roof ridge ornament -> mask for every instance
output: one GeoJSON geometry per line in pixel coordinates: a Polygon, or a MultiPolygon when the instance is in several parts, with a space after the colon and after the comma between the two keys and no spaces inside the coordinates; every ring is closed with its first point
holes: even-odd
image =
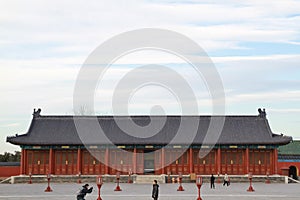
{"type": "Polygon", "coordinates": [[[40,108],[36,109],[38,110],[34,109],[33,114],[32,114],[34,118],[42,116],[39,114],[41,113],[41,109],[40,108]]]}
{"type": "Polygon", "coordinates": [[[257,115],[261,118],[264,118],[265,119],[267,114],[266,113],[265,108],[261,109],[261,108],[258,109],[259,115],[257,115]]]}

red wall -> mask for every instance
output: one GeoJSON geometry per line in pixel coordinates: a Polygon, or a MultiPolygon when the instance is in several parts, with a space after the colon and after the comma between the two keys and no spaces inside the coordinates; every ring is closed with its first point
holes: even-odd
{"type": "Polygon", "coordinates": [[[300,176],[300,171],[299,173],[300,167],[300,162],[278,162],[278,173],[282,175],[286,175],[284,174],[282,174],[282,169],[289,169],[290,166],[295,166],[297,169],[297,176],[300,176]]]}
{"type": "Polygon", "coordinates": [[[20,174],[20,166],[0,166],[0,177],[6,177],[15,176],[20,174]]]}

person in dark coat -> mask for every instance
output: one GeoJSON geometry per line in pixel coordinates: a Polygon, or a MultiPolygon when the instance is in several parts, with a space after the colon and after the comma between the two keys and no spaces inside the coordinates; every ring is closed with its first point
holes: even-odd
{"type": "Polygon", "coordinates": [[[159,185],[157,184],[157,180],[154,180],[153,182],[152,197],[154,200],[158,200],[159,189],[159,185]]]}
{"type": "Polygon", "coordinates": [[[77,195],[77,200],[85,200],[85,197],[87,193],[91,193],[93,189],[93,187],[88,188],[88,186],[90,185],[86,184],[82,186],[82,188],[77,195]]]}
{"type": "Polygon", "coordinates": [[[215,189],[215,178],[213,174],[212,174],[210,178],[210,181],[211,189],[213,189],[211,188],[215,189]]]}

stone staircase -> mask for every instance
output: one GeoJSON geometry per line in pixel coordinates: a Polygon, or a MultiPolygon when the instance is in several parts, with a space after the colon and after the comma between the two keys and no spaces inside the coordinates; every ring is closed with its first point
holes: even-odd
{"type": "Polygon", "coordinates": [[[298,183],[299,185],[300,181],[298,180],[296,180],[290,177],[288,177],[288,183],[298,183]]]}
{"type": "Polygon", "coordinates": [[[5,183],[11,183],[11,177],[7,178],[3,180],[0,181],[0,184],[5,183]]]}
{"type": "Polygon", "coordinates": [[[165,183],[165,175],[138,175],[136,178],[136,179],[135,183],[142,184],[152,184],[153,182],[153,180],[157,180],[159,184],[160,183],[165,183]]]}

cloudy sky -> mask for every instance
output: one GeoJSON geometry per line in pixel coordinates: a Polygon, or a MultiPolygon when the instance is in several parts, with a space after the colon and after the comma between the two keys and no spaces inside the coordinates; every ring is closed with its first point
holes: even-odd
{"type": "MultiPolygon", "coordinates": [[[[277,1],[234,1],[228,0],[221,4],[217,1],[118,1],[71,1],[67,0],[49,1],[27,0],[29,1],[0,0],[0,108],[0,152],[19,150],[17,146],[10,145],[5,142],[7,136],[26,132],[31,121],[33,108],[42,108],[42,114],[73,114],[73,92],[78,73],[87,56],[98,46],[112,37],[124,32],[142,28],[158,28],[171,30],[183,34],[196,42],[203,48],[214,63],[223,83],[226,99],[226,114],[256,115],[259,107],[266,108],[268,118],[273,132],[286,134],[300,140],[300,5],[300,1],[287,0],[277,1]]],[[[199,105],[199,114],[211,114],[209,94],[204,84],[182,60],[165,52],[141,51],[125,56],[114,63],[103,78],[103,84],[98,89],[95,95],[95,114],[113,114],[110,98],[118,81],[137,66],[147,64],[163,64],[175,70],[187,80],[193,89],[199,105]]],[[[167,114],[180,114],[180,109],[175,97],[163,88],[154,86],[141,88],[131,97],[128,109],[130,114],[149,114],[153,105],[161,105],[167,114]]]]}

